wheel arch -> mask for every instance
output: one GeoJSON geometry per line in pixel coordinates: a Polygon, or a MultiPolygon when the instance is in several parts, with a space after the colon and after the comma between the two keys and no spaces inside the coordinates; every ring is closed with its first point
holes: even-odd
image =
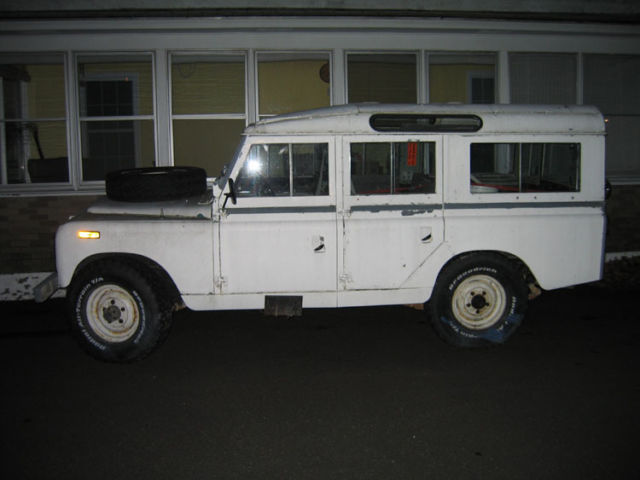
{"type": "Polygon", "coordinates": [[[71,283],[84,270],[98,263],[106,261],[119,261],[133,266],[138,270],[148,276],[153,283],[162,285],[164,292],[169,298],[174,305],[174,310],[184,307],[180,293],[174,281],[165,269],[156,262],[149,258],[141,255],[125,253],[99,253],[90,256],[82,260],[76,267],[71,278],[71,283]]]}
{"type": "Polygon", "coordinates": [[[489,256],[493,256],[508,260],[522,275],[525,282],[529,287],[532,285],[537,286],[538,284],[537,280],[527,263],[517,256],[507,252],[496,250],[472,250],[458,253],[449,258],[440,268],[436,279],[439,278],[449,265],[463,258],[471,257],[475,255],[489,256]]]}

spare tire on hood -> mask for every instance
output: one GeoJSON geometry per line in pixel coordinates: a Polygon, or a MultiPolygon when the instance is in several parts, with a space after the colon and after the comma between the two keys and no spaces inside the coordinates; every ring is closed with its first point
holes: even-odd
{"type": "Polygon", "coordinates": [[[107,197],[113,200],[131,202],[164,201],[186,198],[203,194],[206,190],[206,171],[198,167],[154,167],[150,168],[139,168],[118,170],[107,173],[105,185],[107,197]]]}

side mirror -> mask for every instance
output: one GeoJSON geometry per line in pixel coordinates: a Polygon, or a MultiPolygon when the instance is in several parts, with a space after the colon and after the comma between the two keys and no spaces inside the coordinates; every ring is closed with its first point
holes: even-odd
{"type": "Polygon", "coordinates": [[[231,178],[229,178],[228,183],[229,190],[225,195],[225,200],[222,207],[224,209],[229,198],[231,198],[231,200],[234,205],[237,203],[237,199],[234,180],[231,178]]]}
{"type": "Polygon", "coordinates": [[[609,199],[612,193],[612,186],[608,179],[605,182],[605,199],[609,199]]]}

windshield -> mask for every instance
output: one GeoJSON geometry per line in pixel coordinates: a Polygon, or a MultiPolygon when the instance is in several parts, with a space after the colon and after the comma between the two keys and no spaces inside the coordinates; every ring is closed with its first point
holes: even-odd
{"type": "Polygon", "coordinates": [[[215,183],[220,189],[224,188],[226,184],[230,174],[233,171],[235,164],[238,160],[241,152],[246,142],[246,136],[242,134],[241,140],[238,145],[236,149],[232,159],[230,163],[226,164],[223,168],[218,178],[216,178],[215,183]]]}

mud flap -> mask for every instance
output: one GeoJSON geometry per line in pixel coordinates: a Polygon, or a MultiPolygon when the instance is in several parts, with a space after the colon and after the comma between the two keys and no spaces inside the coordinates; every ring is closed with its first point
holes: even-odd
{"type": "Polygon", "coordinates": [[[302,316],[302,296],[273,296],[267,295],[265,298],[264,314],[270,316],[285,316],[287,317],[302,316]]]}
{"type": "Polygon", "coordinates": [[[58,282],[58,277],[56,272],[53,272],[37,285],[33,288],[34,299],[36,303],[41,303],[45,301],[52,296],[59,287],[58,282]]]}

